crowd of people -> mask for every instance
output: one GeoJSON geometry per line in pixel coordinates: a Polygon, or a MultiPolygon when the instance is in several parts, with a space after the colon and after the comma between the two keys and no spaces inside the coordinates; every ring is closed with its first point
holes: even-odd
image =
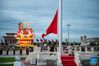
{"type": "Polygon", "coordinates": [[[29,53],[29,52],[33,52],[33,47],[25,47],[25,48],[13,46],[12,48],[7,46],[0,46],[0,55],[3,55],[5,51],[5,55],[10,55],[10,51],[11,53],[12,51],[14,56],[18,50],[19,52],[19,54],[22,55],[24,49],[27,56],[29,53]]]}
{"type": "MultiPolygon", "coordinates": [[[[35,39],[36,41],[31,44],[39,47],[41,47],[41,51],[47,50],[51,52],[56,52],[57,51],[58,43],[59,43],[58,40],[54,40],[40,39],[35,39]]],[[[84,51],[85,51],[85,47],[88,47],[86,48],[90,51],[92,46],[88,45],[87,46],[83,46],[79,45],[82,43],[78,43],[74,42],[69,43],[70,45],[69,47],[68,42],[62,42],[63,47],[63,51],[64,49],[65,53],[69,53],[71,55],[75,54],[74,53],[75,47],[77,47],[78,52],[80,50],[79,47],[81,47],[81,50],[84,51]],[[70,50],[70,51],[69,52],[69,50],[70,50]]],[[[16,50],[19,50],[20,51],[20,55],[22,55],[22,53],[23,47],[17,47],[16,45],[10,46],[11,45],[7,45],[3,44],[5,45],[0,45],[0,54],[1,56],[4,50],[5,50],[7,55],[8,55],[10,50],[14,51],[13,52],[13,55],[15,55],[16,50]]],[[[25,47],[26,54],[27,54],[28,56],[29,52],[33,51],[33,47],[25,47]]],[[[98,46],[94,46],[94,50],[97,51],[99,51],[99,47],[98,46]]]]}

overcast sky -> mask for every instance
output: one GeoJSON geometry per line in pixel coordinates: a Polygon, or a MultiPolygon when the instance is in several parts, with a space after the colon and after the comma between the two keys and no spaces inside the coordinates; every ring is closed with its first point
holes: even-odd
{"type": "MultiPolygon", "coordinates": [[[[4,35],[7,32],[16,32],[18,28],[18,23],[21,22],[25,22],[23,21],[30,23],[31,27],[33,28],[36,35],[36,38],[40,39],[41,38],[41,34],[45,32],[46,29],[51,22],[54,16],[56,11],[58,8],[58,0],[0,0],[0,36],[1,38],[3,34],[4,35]]],[[[75,40],[79,40],[81,35],[85,35],[89,37],[99,37],[99,0],[63,0],[62,9],[62,15],[63,19],[62,17],[63,27],[63,41],[66,37],[67,38],[68,33],[66,24],[71,24],[70,29],[70,39],[71,41],[75,39],[75,40]]],[[[57,35],[53,34],[51,34],[44,38],[51,39],[56,39],[57,37],[57,35]]]]}

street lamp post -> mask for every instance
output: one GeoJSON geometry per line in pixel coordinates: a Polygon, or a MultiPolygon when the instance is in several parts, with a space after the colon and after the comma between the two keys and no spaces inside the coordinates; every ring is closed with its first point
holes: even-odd
{"type": "Polygon", "coordinates": [[[68,28],[68,46],[70,42],[69,39],[70,41],[69,33],[70,35],[69,29],[70,31],[69,27],[72,25],[68,24],[66,25],[68,28]]]}

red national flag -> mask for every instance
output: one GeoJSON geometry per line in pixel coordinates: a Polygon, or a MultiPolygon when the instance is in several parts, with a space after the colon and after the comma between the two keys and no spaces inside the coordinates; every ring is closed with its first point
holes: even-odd
{"type": "Polygon", "coordinates": [[[40,42],[38,41],[40,40],[36,39],[37,42],[40,42]]]}
{"type": "Polygon", "coordinates": [[[40,38],[40,42],[43,42],[42,38],[41,40],[40,38]]]}
{"type": "Polygon", "coordinates": [[[51,33],[57,34],[57,27],[58,23],[57,25],[58,21],[58,9],[55,15],[53,20],[49,26],[46,31],[46,34],[43,33],[42,35],[42,39],[43,38],[47,35],[51,33]]]}

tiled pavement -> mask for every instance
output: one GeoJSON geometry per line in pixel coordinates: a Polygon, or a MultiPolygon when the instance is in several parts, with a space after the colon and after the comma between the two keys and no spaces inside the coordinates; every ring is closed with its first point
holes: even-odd
{"type": "MultiPolygon", "coordinates": [[[[36,65],[25,63],[25,66],[38,66],[36,65]]],[[[40,66],[58,66],[56,65],[37,65],[40,66]]]]}
{"type": "Polygon", "coordinates": [[[26,66],[58,66],[53,64],[47,65],[39,65],[31,64],[23,62],[25,65],[26,66]]]}
{"type": "Polygon", "coordinates": [[[89,60],[85,60],[81,62],[82,64],[82,66],[99,66],[99,63],[98,63],[95,65],[91,65],[89,60]]]}

